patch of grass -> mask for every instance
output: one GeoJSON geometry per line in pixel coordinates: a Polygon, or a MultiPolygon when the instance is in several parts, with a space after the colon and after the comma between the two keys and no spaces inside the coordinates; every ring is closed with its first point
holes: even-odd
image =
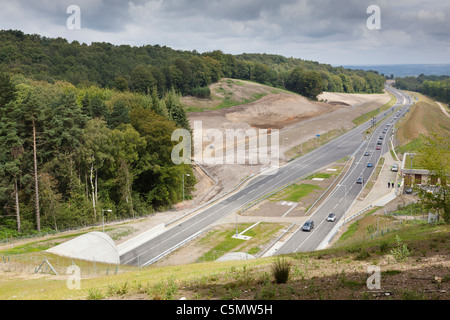
{"type": "MultiPolygon", "coordinates": [[[[198,261],[214,261],[227,253],[236,251],[245,252],[252,255],[256,255],[260,251],[260,247],[268,241],[273,235],[284,226],[281,224],[276,224],[260,223],[251,229],[245,232],[245,236],[253,237],[249,240],[244,240],[232,238],[236,233],[235,227],[231,227],[225,230],[213,230],[205,237],[198,241],[204,246],[210,246],[211,249],[198,259],[198,261]]],[[[253,224],[253,223],[238,224],[238,232],[242,232],[253,224]]]]}
{"type": "Polygon", "coordinates": [[[359,224],[359,222],[357,221],[353,223],[352,223],[344,234],[340,237],[339,241],[343,241],[347,239],[352,237],[355,232],[357,231],[359,224]]]}
{"type": "Polygon", "coordinates": [[[309,184],[305,184],[301,183],[303,184],[294,184],[288,187],[282,191],[279,195],[274,195],[276,196],[271,199],[273,200],[280,201],[284,201],[299,202],[301,198],[305,197],[311,193],[316,190],[320,190],[321,188],[317,186],[309,184]]]}
{"type": "Polygon", "coordinates": [[[355,258],[357,260],[364,260],[371,256],[370,255],[368,251],[366,250],[368,249],[365,249],[361,250],[355,258]]]}
{"type": "Polygon", "coordinates": [[[292,161],[293,160],[303,155],[308,153],[317,148],[340,136],[349,130],[342,129],[344,130],[333,129],[328,132],[323,134],[318,137],[314,137],[292,148],[284,153],[286,157],[290,157],[292,161]]]}
{"type": "Polygon", "coordinates": [[[100,300],[104,298],[105,297],[100,289],[96,288],[90,288],[89,290],[88,288],[87,300],[100,300]]]}
{"type": "Polygon", "coordinates": [[[315,178],[327,179],[333,176],[333,174],[327,173],[318,173],[314,174],[307,179],[310,180],[311,180],[315,178]]]}
{"type": "Polygon", "coordinates": [[[425,300],[425,297],[423,293],[418,292],[410,290],[404,290],[401,296],[402,300],[425,300]]]}
{"type": "Polygon", "coordinates": [[[382,276],[397,275],[402,273],[404,271],[398,270],[385,270],[387,271],[382,271],[381,274],[382,276]]]}

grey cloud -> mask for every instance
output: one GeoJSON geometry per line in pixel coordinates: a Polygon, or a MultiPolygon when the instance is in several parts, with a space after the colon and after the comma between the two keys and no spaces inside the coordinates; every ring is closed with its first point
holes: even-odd
{"type": "MultiPolygon", "coordinates": [[[[132,0],[51,0],[33,1],[17,0],[8,3],[7,8],[20,8],[22,24],[28,33],[39,32],[48,36],[66,36],[60,32],[65,26],[67,17],[66,8],[72,4],[80,5],[82,17],[82,32],[69,34],[81,41],[108,41],[117,44],[130,44],[134,45],[155,44],[166,45],[179,49],[206,51],[216,49],[232,53],[253,52],[267,52],[312,59],[340,59],[352,56],[372,60],[378,57],[383,60],[390,56],[373,50],[388,46],[390,51],[396,53],[398,61],[404,61],[404,56],[426,59],[431,59],[429,47],[433,47],[432,55],[443,61],[448,61],[450,30],[450,2],[446,0],[427,1],[423,0],[315,0],[132,0]],[[365,25],[369,15],[366,11],[369,5],[378,5],[381,9],[382,30],[369,31],[365,25]],[[420,41],[422,46],[411,51],[414,41],[420,41]],[[329,50],[337,53],[329,57],[329,50]]],[[[6,13],[0,12],[0,27],[6,30],[8,25],[21,25],[6,13]]]]}

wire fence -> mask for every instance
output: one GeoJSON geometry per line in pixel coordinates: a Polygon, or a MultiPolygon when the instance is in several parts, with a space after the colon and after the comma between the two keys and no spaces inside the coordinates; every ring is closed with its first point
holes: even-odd
{"type": "Polygon", "coordinates": [[[54,256],[47,256],[40,254],[36,255],[24,254],[2,254],[0,257],[0,270],[4,272],[8,272],[34,274],[43,274],[66,275],[71,266],[79,267],[81,276],[89,276],[112,275],[127,272],[127,267],[122,265],[114,264],[107,264],[98,262],[54,256]]]}

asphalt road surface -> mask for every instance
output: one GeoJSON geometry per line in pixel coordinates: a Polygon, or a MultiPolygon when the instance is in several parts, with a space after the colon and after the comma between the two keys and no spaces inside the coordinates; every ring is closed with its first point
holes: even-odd
{"type": "Polygon", "coordinates": [[[362,148],[358,151],[350,168],[342,179],[340,183],[330,195],[315,212],[311,215],[309,219],[314,221],[315,226],[310,232],[301,230],[301,228],[277,251],[277,255],[297,252],[302,251],[312,251],[316,249],[328,235],[339,221],[349,217],[344,217],[345,213],[360,193],[374,170],[381,155],[390,150],[388,145],[394,123],[400,119],[407,111],[412,104],[412,101],[410,97],[397,91],[393,91],[398,100],[394,108],[397,108],[403,104],[402,108],[383,121],[364,144],[362,148]],[[329,213],[337,214],[334,222],[325,221],[329,213]],[[377,141],[382,141],[381,149],[376,151],[377,141]],[[360,184],[355,181],[362,176],[364,183],[360,184]],[[382,134],[383,129],[387,128],[386,134],[382,134]],[[372,168],[367,166],[369,162],[373,164],[372,168]],[[383,140],[379,140],[380,135],[384,136],[383,140]],[[364,155],[367,151],[369,155],[364,155]]]}
{"type": "MultiPolygon", "coordinates": [[[[133,250],[124,254],[120,258],[122,264],[145,266],[155,262],[185,241],[203,230],[220,219],[245,207],[256,200],[285,185],[331,164],[348,156],[355,154],[357,158],[349,171],[351,176],[341,183],[347,186],[347,201],[339,201],[344,195],[343,188],[338,188],[334,194],[334,201],[326,201],[331,207],[321,206],[322,210],[313,213],[313,219],[317,221],[316,226],[311,233],[296,233],[286,245],[281,248],[277,253],[287,253],[316,247],[316,243],[320,243],[332,228],[332,224],[321,224],[330,211],[335,211],[339,219],[343,214],[344,202],[348,207],[361,189],[361,185],[354,186],[354,182],[361,173],[364,163],[371,159],[375,165],[377,158],[382,150],[365,159],[360,159],[361,151],[375,149],[374,144],[378,138],[377,133],[383,129],[381,125],[369,140],[364,140],[364,133],[372,125],[371,120],[305,155],[280,168],[270,175],[263,175],[255,179],[244,188],[225,199],[212,205],[185,221],[175,226],[158,236],[139,246],[133,250]],[[342,204],[333,209],[334,202],[342,204]]],[[[403,93],[393,89],[388,88],[398,99],[397,103],[389,112],[403,105],[404,98],[407,106],[411,101],[409,97],[405,98],[403,93]]],[[[369,177],[369,168],[364,168],[364,177],[369,177]]],[[[387,133],[382,147],[386,150],[387,133]]]]}

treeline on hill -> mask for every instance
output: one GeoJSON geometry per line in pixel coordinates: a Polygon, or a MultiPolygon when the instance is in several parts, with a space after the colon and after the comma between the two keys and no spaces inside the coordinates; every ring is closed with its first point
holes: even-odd
{"type": "Polygon", "coordinates": [[[157,210],[167,208],[182,201],[183,174],[191,174],[185,181],[186,196],[193,191],[195,180],[191,167],[187,165],[174,165],[171,160],[171,152],[177,142],[170,141],[172,133],[177,127],[190,130],[187,117],[178,95],[172,89],[159,99],[155,86],[150,95],[112,90],[94,86],[78,88],[68,82],[58,81],[53,84],[42,81],[31,80],[21,75],[12,76],[3,70],[0,74],[0,230],[3,235],[14,236],[47,230],[60,230],[101,222],[103,214],[108,219],[125,218],[147,214],[157,210]]]}
{"type": "Polygon", "coordinates": [[[428,76],[422,74],[416,77],[411,76],[400,78],[395,78],[395,86],[399,89],[413,91],[417,92],[422,93],[438,100],[446,103],[450,103],[450,76],[445,75],[441,76],[432,75],[428,76]]]}
{"type": "Polygon", "coordinates": [[[294,91],[315,100],[318,92],[327,91],[353,93],[383,93],[385,78],[374,71],[351,70],[310,61],[266,54],[253,54],[231,55],[218,50],[201,54],[195,51],[181,51],[158,45],[150,45],[135,47],[105,43],[80,44],[77,40],[70,43],[61,38],[52,39],[36,35],[27,35],[19,30],[0,31],[0,64],[7,67],[14,73],[21,73],[35,80],[44,80],[52,83],[59,80],[67,81],[76,86],[86,86],[95,85],[100,87],[149,94],[155,85],[160,97],[172,89],[181,94],[202,97],[210,97],[208,86],[224,77],[252,81],[294,91]]]}

